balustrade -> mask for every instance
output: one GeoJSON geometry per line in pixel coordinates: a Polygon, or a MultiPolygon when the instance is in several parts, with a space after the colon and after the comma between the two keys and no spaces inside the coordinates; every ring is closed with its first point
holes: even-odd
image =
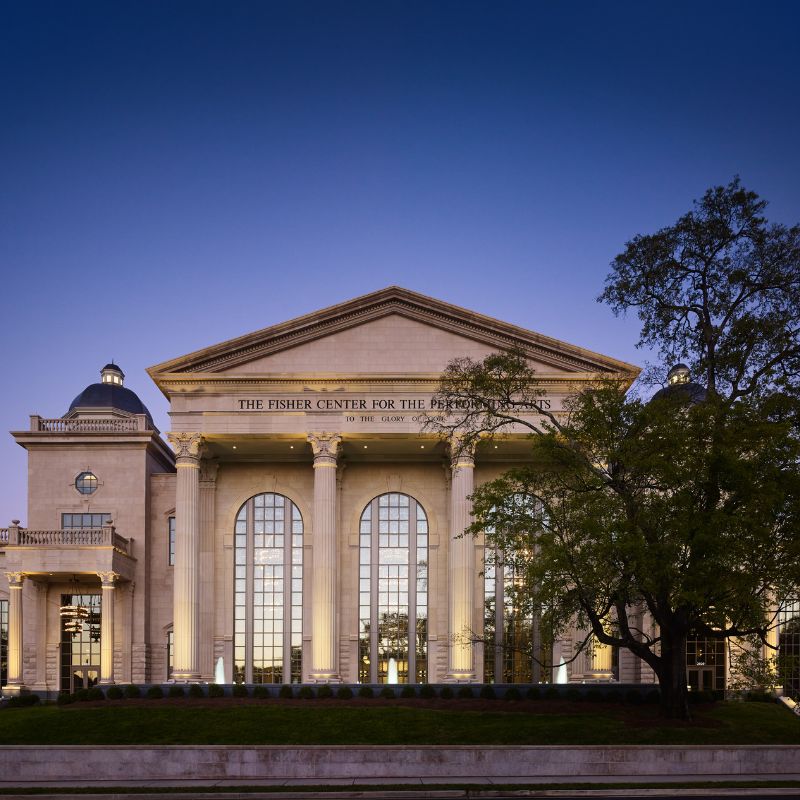
{"type": "Polygon", "coordinates": [[[9,537],[9,529],[0,529],[0,544],[13,546],[34,547],[112,547],[119,552],[128,556],[132,555],[132,542],[118,534],[113,527],[108,526],[100,528],[86,528],[42,530],[32,530],[21,528],[13,529],[16,535],[9,537]]]}
{"type": "Polygon", "coordinates": [[[31,430],[39,432],[62,433],[120,433],[144,430],[150,429],[145,415],[138,415],[128,418],[44,418],[33,415],[31,419],[31,430]]]}

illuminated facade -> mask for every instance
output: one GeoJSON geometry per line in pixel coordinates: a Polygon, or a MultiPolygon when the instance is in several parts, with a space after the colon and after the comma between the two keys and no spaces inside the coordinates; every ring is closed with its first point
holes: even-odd
{"type": "Polygon", "coordinates": [[[154,366],[148,372],[170,403],[170,431],[163,439],[117,365],[106,365],[100,382],[84,389],[62,418],[31,417],[30,429],[12,433],[30,458],[27,528],[15,523],[0,532],[0,617],[5,692],[70,690],[92,684],[192,681],[400,683],[411,682],[652,681],[639,660],[600,647],[558,670],[543,670],[523,652],[532,643],[545,660],[570,661],[579,630],[546,649],[535,619],[525,619],[513,606],[513,575],[501,564],[484,566],[483,541],[458,536],[470,520],[469,496],[475,487],[527,458],[526,434],[514,431],[453,463],[447,443],[421,431],[426,414],[441,413],[432,402],[442,369],[454,357],[481,358],[502,347],[521,346],[547,387],[547,406],[557,413],[563,400],[598,373],[635,376],[636,367],[403,289],[393,287],[154,366]],[[78,632],[68,629],[69,608],[85,609],[78,632]]]}

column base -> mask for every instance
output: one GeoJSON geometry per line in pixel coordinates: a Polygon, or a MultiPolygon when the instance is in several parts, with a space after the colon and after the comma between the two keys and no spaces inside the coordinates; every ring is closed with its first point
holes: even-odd
{"type": "Polygon", "coordinates": [[[328,683],[337,684],[342,683],[341,677],[335,673],[312,673],[308,679],[308,683],[328,683]]]}
{"type": "Polygon", "coordinates": [[[102,678],[98,680],[98,685],[103,686],[107,686],[116,685],[116,681],[113,679],[102,679],[102,678]]]}
{"type": "Polygon", "coordinates": [[[468,683],[477,683],[477,674],[473,671],[468,672],[454,671],[446,675],[443,681],[445,683],[453,683],[457,684],[468,683]]]}
{"type": "Polygon", "coordinates": [[[182,673],[174,672],[171,678],[171,682],[176,683],[198,683],[202,682],[200,673],[186,672],[182,673]]]}
{"type": "Polygon", "coordinates": [[[14,697],[29,693],[29,689],[26,685],[20,684],[7,684],[2,687],[2,691],[1,693],[3,697],[14,697]]]}

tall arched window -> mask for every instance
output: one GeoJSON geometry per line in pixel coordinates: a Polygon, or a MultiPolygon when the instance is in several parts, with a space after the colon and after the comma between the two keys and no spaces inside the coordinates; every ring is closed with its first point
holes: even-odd
{"type": "MultiPolygon", "coordinates": [[[[542,673],[537,663],[550,660],[542,651],[542,638],[539,634],[538,615],[532,613],[523,601],[525,572],[513,558],[506,559],[501,549],[487,544],[484,550],[484,682],[489,683],[518,683],[539,682],[542,673]]],[[[511,542],[512,552],[518,547],[521,554],[533,552],[535,536],[530,533],[540,528],[540,507],[532,498],[517,494],[508,498],[505,506],[496,508],[498,521],[507,519],[509,527],[505,534],[511,542]]],[[[494,528],[487,528],[487,535],[491,536],[494,528]]]]}
{"type": "Polygon", "coordinates": [[[299,510],[291,500],[279,494],[265,493],[250,498],[240,509],[235,522],[234,607],[234,681],[238,683],[277,683],[300,682],[302,678],[302,635],[303,523],[299,510]]]}
{"type": "Polygon", "coordinates": [[[421,683],[427,681],[428,599],[428,524],[424,509],[413,497],[399,493],[388,493],[375,498],[365,508],[360,519],[360,564],[359,582],[360,600],[359,683],[421,683]]]}

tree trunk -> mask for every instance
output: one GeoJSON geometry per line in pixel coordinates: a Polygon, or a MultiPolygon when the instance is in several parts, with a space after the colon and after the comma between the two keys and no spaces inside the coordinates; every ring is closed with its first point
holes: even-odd
{"type": "Polygon", "coordinates": [[[686,664],[686,634],[666,635],[662,628],[661,666],[657,671],[661,695],[661,713],[664,717],[687,720],[691,718],[689,711],[686,664]]]}

